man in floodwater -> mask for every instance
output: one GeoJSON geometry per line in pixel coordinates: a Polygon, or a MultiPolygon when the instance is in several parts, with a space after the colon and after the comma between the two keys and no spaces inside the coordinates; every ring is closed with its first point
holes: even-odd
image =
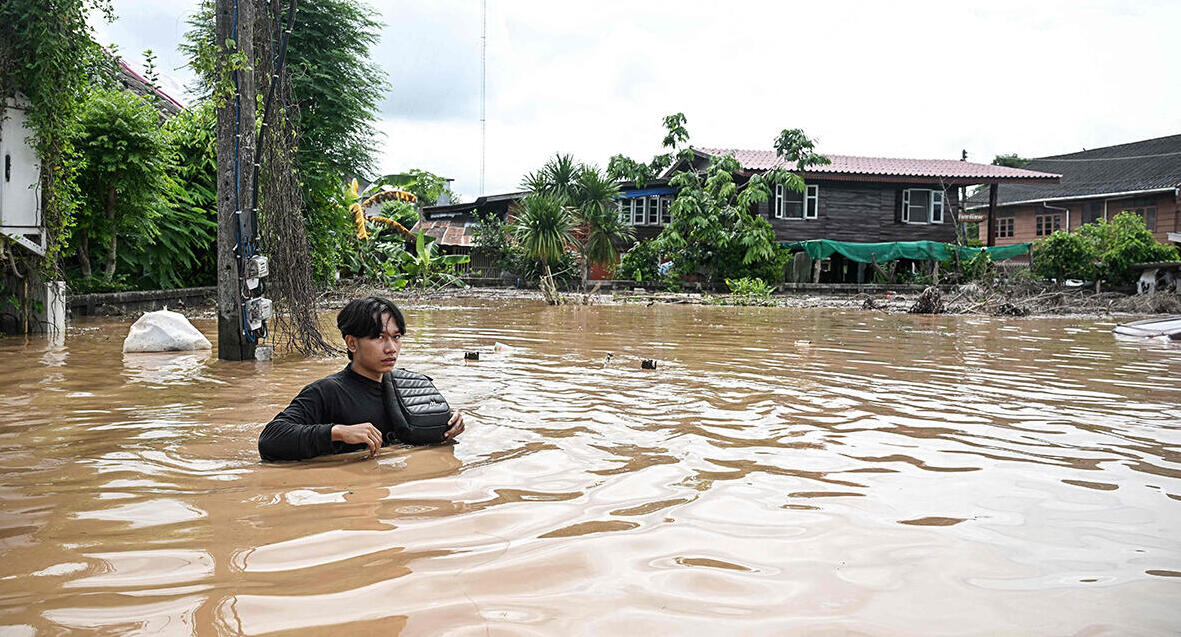
{"type": "MultiPolygon", "coordinates": [[[[394,369],[406,329],[403,313],[389,300],[378,296],[351,300],[338,314],[337,323],[348,350],[349,364],[341,371],[309,384],[293,400],[290,405],[267,424],[259,438],[258,449],[263,460],[300,460],[328,454],[352,452],[369,448],[370,458],[384,445],[396,442],[391,422],[383,403],[381,376],[394,369]]],[[[462,415],[457,410],[450,419],[446,440],[452,440],[465,429],[462,415]]]]}

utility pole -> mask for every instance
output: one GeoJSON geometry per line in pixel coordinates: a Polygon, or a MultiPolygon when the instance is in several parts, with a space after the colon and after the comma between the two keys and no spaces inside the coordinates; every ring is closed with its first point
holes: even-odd
{"type": "Polygon", "coordinates": [[[217,111],[217,173],[218,231],[217,254],[218,301],[218,358],[222,360],[256,360],[256,343],[244,330],[242,279],[239,266],[239,255],[243,237],[253,236],[253,220],[250,211],[251,176],[255,157],[255,134],[256,88],[253,71],[254,0],[216,0],[216,22],[217,44],[224,56],[241,53],[245,60],[245,68],[233,70],[230,80],[236,89],[217,111]],[[226,49],[228,39],[233,41],[234,48],[226,49]]]}

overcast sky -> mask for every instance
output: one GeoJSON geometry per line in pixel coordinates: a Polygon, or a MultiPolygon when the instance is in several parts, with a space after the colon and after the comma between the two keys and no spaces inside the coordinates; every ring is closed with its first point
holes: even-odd
{"type": "MultiPolygon", "coordinates": [[[[965,148],[970,160],[987,163],[998,153],[1043,156],[1181,133],[1181,1],[837,1],[787,2],[487,0],[487,142],[485,194],[516,190],[522,176],[559,151],[602,165],[616,152],[646,161],[660,150],[662,116],[684,111],[693,146],[768,149],[782,128],[803,128],[823,153],[916,158],[959,158],[965,148]]],[[[480,102],[482,5],[481,0],[371,1],[385,27],[372,59],[388,73],[393,88],[381,103],[378,174],[421,168],[455,179],[454,189],[469,201],[480,193],[480,102]]],[[[116,23],[95,25],[99,42],[114,43],[133,66],[142,62],[142,50],[153,49],[176,97],[186,103],[181,86],[193,77],[177,49],[196,0],[114,0],[116,23]]]]}

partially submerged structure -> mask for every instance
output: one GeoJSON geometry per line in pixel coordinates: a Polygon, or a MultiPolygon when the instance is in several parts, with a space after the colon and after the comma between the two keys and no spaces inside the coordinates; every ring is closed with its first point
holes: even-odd
{"type": "MultiPolygon", "coordinates": [[[[1033,241],[1049,235],[1058,230],[1073,231],[1082,225],[1101,219],[1109,220],[1119,212],[1130,211],[1142,217],[1157,241],[1181,243],[1181,134],[1034,159],[1025,166],[1027,170],[1060,174],[1062,178],[1056,183],[1006,183],[999,186],[996,196],[996,212],[992,225],[981,228],[981,234],[990,233],[999,245],[1033,241]]],[[[987,192],[978,192],[969,198],[967,208],[972,211],[985,210],[989,204],[987,192]]]]}

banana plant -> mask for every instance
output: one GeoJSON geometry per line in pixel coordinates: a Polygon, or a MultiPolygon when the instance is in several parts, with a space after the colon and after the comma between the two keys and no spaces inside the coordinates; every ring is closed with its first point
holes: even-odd
{"type": "Polygon", "coordinates": [[[464,286],[463,282],[455,273],[455,266],[469,262],[471,255],[455,254],[440,254],[436,241],[429,241],[421,230],[416,236],[414,252],[406,251],[401,254],[401,262],[402,274],[409,283],[422,288],[436,288],[448,286],[464,286]]]}

